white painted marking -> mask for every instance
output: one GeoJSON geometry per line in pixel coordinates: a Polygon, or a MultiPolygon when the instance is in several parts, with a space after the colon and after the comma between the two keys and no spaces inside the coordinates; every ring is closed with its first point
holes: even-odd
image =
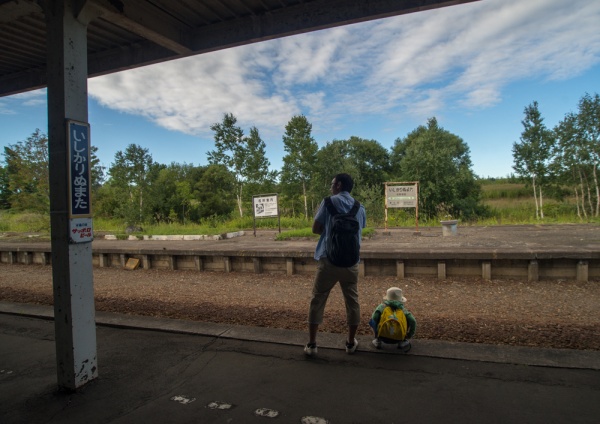
{"type": "Polygon", "coordinates": [[[185,405],[195,401],[197,399],[193,398],[188,398],[184,396],[178,395],[177,396],[173,396],[170,400],[178,402],[185,405]]]}
{"type": "Polygon", "coordinates": [[[329,424],[329,421],[323,418],[311,416],[306,416],[301,418],[301,424],[329,424]]]}
{"type": "Polygon", "coordinates": [[[254,412],[256,416],[263,417],[274,418],[278,416],[279,412],[278,411],[266,408],[260,408],[254,411],[254,412]]]}
{"type": "Polygon", "coordinates": [[[224,402],[214,401],[210,403],[206,406],[206,407],[210,409],[216,409],[225,410],[230,409],[234,406],[231,404],[226,403],[224,402]]]}

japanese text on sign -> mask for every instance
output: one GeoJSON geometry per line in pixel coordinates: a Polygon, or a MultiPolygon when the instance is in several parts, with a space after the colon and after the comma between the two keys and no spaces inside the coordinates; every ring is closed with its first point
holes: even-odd
{"type": "Polygon", "coordinates": [[[70,218],[81,217],[89,217],[91,214],[91,192],[90,169],[90,150],[89,127],[87,124],[69,121],[68,126],[69,158],[69,182],[70,218]]]}
{"type": "Polygon", "coordinates": [[[387,186],[386,196],[388,208],[412,208],[417,206],[417,192],[416,185],[412,185],[408,186],[387,186]]]}
{"type": "Polygon", "coordinates": [[[263,217],[278,217],[278,199],[277,195],[272,195],[270,196],[259,196],[253,197],[254,216],[258,218],[263,217]]]}
{"type": "Polygon", "coordinates": [[[71,242],[75,243],[88,242],[93,240],[93,235],[92,218],[77,218],[70,220],[70,235],[69,235],[71,242]]]}

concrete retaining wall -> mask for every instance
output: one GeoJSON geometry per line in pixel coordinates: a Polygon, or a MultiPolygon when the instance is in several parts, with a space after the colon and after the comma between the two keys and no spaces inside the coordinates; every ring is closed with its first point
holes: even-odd
{"type": "MultiPolygon", "coordinates": [[[[517,252],[514,258],[497,259],[493,253],[488,257],[483,253],[472,255],[465,254],[463,258],[457,258],[455,254],[428,252],[424,254],[412,253],[410,258],[395,258],[388,252],[379,254],[371,252],[361,257],[360,272],[362,276],[395,276],[399,278],[426,276],[444,279],[450,277],[465,277],[482,278],[490,280],[505,278],[526,279],[530,281],[559,279],[585,281],[600,279],[600,259],[550,257],[546,254],[543,259],[531,258],[517,252]]],[[[196,253],[192,252],[142,252],[112,251],[105,249],[93,252],[92,264],[96,267],[123,268],[129,258],[140,259],[140,268],[147,269],[193,270],[200,272],[228,272],[280,274],[313,274],[316,270],[316,263],[312,257],[312,252],[209,252],[196,253]]],[[[28,264],[51,265],[51,255],[49,250],[30,248],[26,246],[15,246],[14,250],[4,248],[0,253],[0,262],[8,264],[28,264]]]]}

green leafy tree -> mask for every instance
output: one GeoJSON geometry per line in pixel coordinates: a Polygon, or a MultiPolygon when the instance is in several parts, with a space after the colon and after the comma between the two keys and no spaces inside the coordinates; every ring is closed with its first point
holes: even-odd
{"type": "Polygon", "coordinates": [[[554,129],[554,135],[556,142],[552,155],[552,160],[549,167],[550,171],[556,178],[556,182],[561,186],[569,187],[574,193],[576,200],[577,213],[580,218],[587,215],[585,203],[586,195],[589,191],[588,180],[586,175],[590,157],[588,150],[578,135],[577,122],[577,115],[568,112],[565,116],[554,129]]]}
{"type": "Polygon", "coordinates": [[[144,222],[145,218],[145,200],[153,179],[155,179],[161,166],[154,163],[152,157],[147,149],[135,144],[131,144],[123,151],[118,151],[115,155],[115,159],[109,169],[111,194],[117,198],[112,201],[116,205],[115,215],[125,219],[128,225],[140,224],[144,222]]]}
{"type": "Polygon", "coordinates": [[[99,159],[97,156],[98,147],[92,145],[90,149],[90,165],[91,177],[92,181],[91,182],[92,190],[97,190],[101,187],[104,182],[105,178],[105,171],[106,167],[101,164],[99,159]]]}
{"type": "Polygon", "coordinates": [[[10,209],[11,207],[10,200],[10,196],[11,192],[10,192],[8,172],[7,167],[3,166],[0,166],[0,209],[10,209]]]}
{"type": "Polygon", "coordinates": [[[229,113],[224,115],[223,122],[212,124],[211,129],[214,133],[215,150],[207,152],[207,156],[209,164],[214,165],[223,165],[234,175],[236,186],[235,190],[238,208],[240,216],[243,216],[243,191],[246,169],[245,165],[247,149],[245,145],[246,141],[242,129],[236,125],[237,119],[233,114],[229,113]]]}
{"type": "Polygon", "coordinates": [[[459,137],[439,127],[436,118],[430,118],[426,126],[420,126],[409,134],[403,139],[397,139],[393,148],[394,152],[403,152],[398,177],[402,181],[419,181],[419,213],[429,218],[450,216],[468,219],[483,212],[483,208],[480,204],[481,189],[471,168],[470,151],[466,143],[459,137]]]}
{"type": "Polygon", "coordinates": [[[595,194],[595,208],[594,215],[599,217],[600,209],[600,188],[598,182],[597,172],[600,161],[600,97],[597,93],[593,96],[586,93],[580,100],[578,104],[577,125],[578,129],[578,133],[582,140],[582,143],[586,145],[589,152],[590,163],[592,170],[592,176],[595,194]]]}
{"type": "Polygon", "coordinates": [[[355,161],[351,159],[351,144],[346,140],[332,140],[334,141],[328,142],[317,151],[315,165],[313,171],[313,180],[311,184],[314,197],[318,202],[316,206],[320,204],[321,198],[330,194],[330,185],[334,176],[339,173],[347,173],[352,176],[356,186],[358,171],[355,161]]]}
{"type": "Polygon", "coordinates": [[[513,157],[514,163],[513,168],[518,175],[531,181],[534,197],[536,212],[536,219],[544,219],[543,206],[543,189],[548,183],[550,177],[549,172],[549,167],[554,144],[554,138],[552,132],[546,128],[539,110],[537,101],[532,103],[524,109],[525,118],[522,122],[524,129],[520,138],[520,142],[513,143],[513,157]]]}
{"type": "Polygon", "coordinates": [[[364,139],[353,136],[348,140],[349,148],[349,156],[355,167],[357,172],[356,176],[357,188],[364,187],[379,187],[382,194],[384,186],[383,183],[387,181],[390,175],[391,169],[390,163],[391,161],[389,152],[378,141],[364,139]]]}
{"type": "Polygon", "coordinates": [[[192,180],[195,181],[192,187],[192,197],[196,205],[193,211],[192,219],[199,220],[215,216],[226,216],[233,212],[236,201],[235,193],[236,180],[234,175],[223,165],[210,165],[205,167],[197,167],[192,172],[192,180]]]}
{"type": "MultiPolygon", "coordinates": [[[[335,140],[328,142],[318,150],[312,184],[313,199],[318,200],[325,196],[329,195],[330,183],[335,174],[343,172],[351,175],[355,183],[353,191],[353,195],[369,210],[369,219],[379,220],[383,210],[383,184],[388,178],[390,166],[390,160],[388,151],[376,141],[353,136],[346,140],[335,140]]],[[[319,203],[311,205],[314,210],[319,203]]]]}
{"type": "Polygon", "coordinates": [[[35,211],[41,213],[49,213],[49,173],[48,169],[49,157],[47,136],[37,128],[34,133],[24,141],[20,141],[13,145],[9,145],[4,148],[4,157],[8,182],[8,200],[12,208],[19,210],[35,211]]]}
{"type": "Polygon", "coordinates": [[[99,159],[97,156],[98,147],[92,145],[90,149],[91,182],[91,186],[92,206],[95,214],[96,210],[96,203],[99,191],[103,184],[105,179],[105,167],[101,164],[99,159]]]}
{"type": "Polygon", "coordinates": [[[190,174],[194,166],[185,164],[172,163],[160,169],[157,174],[151,185],[151,192],[148,198],[148,206],[154,222],[185,222],[187,216],[188,218],[193,202],[192,200],[190,174]]]}
{"type": "Polygon", "coordinates": [[[312,126],[304,115],[298,115],[291,118],[285,128],[285,133],[283,136],[284,149],[286,154],[283,158],[283,165],[281,173],[281,181],[282,189],[287,196],[292,196],[301,191],[304,203],[304,216],[308,217],[308,193],[310,189],[309,185],[313,177],[318,146],[312,135],[312,126]]]}
{"type": "Polygon", "coordinates": [[[245,190],[249,193],[256,193],[271,191],[274,185],[278,175],[278,171],[269,171],[270,163],[266,156],[266,144],[261,138],[258,129],[252,126],[248,137],[245,137],[245,160],[243,174],[248,190],[245,190]]]}
{"type": "Polygon", "coordinates": [[[576,199],[577,211],[579,218],[588,218],[588,212],[592,216],[598,216],[600,205],[600,196],[598,184],[597,170],[600,157],[600,98],[597,93],[593,96],[586,94],[579,100],[577,113],[568,112],[554,129],[553,133],[556,141],[554,148],[551,165],[552,174],[555,174],[561,186],[567,186],[572,190],[576,199]]]}

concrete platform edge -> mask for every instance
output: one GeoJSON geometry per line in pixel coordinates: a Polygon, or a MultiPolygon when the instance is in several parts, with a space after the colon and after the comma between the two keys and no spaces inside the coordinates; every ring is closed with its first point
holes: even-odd
{"type": "MultiPolygon", "coordinates": [[[[519,346],[491,345],[436,340],[416,339],[412,341],[413,348],[407,355],[396,350],[377,350],[371,346],[371,337],[360,335],[358,353],[417,356],[437,358],[561,368],[600,370],[600,351],[538,348],[519,346]]],[[[96,325],[128,329],[137,329],[216,337],[257,342],[281,344],[302,347],[306,341],[307,336],[305,332],[291,330],[232,325],[131,315],[96,311],[96,325]]],[[[53,320],[54,312],[51,306],[5,302],[0,302],[0,313],[16,315],[42,319],[53,320]]],[[[344,334],[319,333],[318,344],[320,349],[344,349],[344,334]]]]}

